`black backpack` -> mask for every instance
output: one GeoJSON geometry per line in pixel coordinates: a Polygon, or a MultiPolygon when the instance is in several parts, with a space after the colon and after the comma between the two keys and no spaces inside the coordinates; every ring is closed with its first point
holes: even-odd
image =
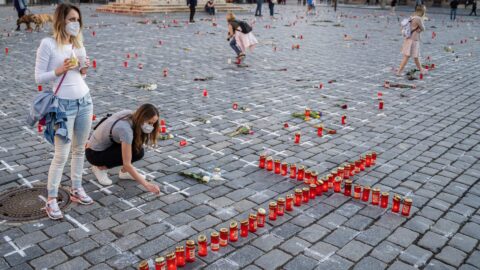
{"type": "Polygon", "coordinates": [[[238,23],[241,29],[241,32],[245,34],[247,34],[251,32],[252,30],[252,28],[247,22],[243,21],[239,21],[238,23]]]}

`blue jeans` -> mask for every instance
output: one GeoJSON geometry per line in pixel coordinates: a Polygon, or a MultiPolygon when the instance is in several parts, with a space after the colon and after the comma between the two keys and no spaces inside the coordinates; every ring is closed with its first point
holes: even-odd
{"type": "Polygon", "coordinates": [[[59,106],[64,109],[67,115],[67,123],[68,135],[71,140],[68,144],[57,135],[54,140],[54,156],[49,169],[48,176],[48,183],[47,188],[49,197],[57,197],[58,193],[58,189],[62,179],[63,171],[71,149],[72,149],[71,168],[71,172],[72,188],[78,188],[82,187],[82,178],[84,165],[85,145],[89,135],[92,122],[93,106],[91,95],[87,94],[84,98],[73,100],[59,99],[59,106]]]}
{"type": "Polygon", "coordinates": [[[274,14],[274,4],[270,2],[269,4],[270,16],[272,16],[273,18],[274,14]]]}
{"type": "Polygon", "coordinates": [[[230,41],[230,45],[232,48],[236,53],[238,55],[242,52],[240,48],[238,47],[236,42],[235,37],[232,37],[230,41]]]}
{"type": "Polygon", "coordinates": [[[450,18],[451,20],[455,20],[456,18],[457,9],[455,8],[454,10],[452,7],[450,14],[450,18]]]}
{"type": "Polygon", "coordinates": [[[261,0],[257,0],[257,5],[255,13],[255,16],[262,16],[262,2],[261,0]]]}

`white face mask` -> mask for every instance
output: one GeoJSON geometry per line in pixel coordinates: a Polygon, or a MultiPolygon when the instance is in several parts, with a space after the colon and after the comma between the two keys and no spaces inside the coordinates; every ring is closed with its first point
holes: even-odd
{"type": "Polygon", "coordinates": [[[77,36],[79,34],[80,30],[80,23],[78,22],[71,22],[67,23],[65,28],[66,32],[72,36],[77,36]]]}
{"type": "Polygon", "coordinates": [[[143,133],[148,134],[149,134],[154,130],[154,126],[147,123],[144,123],[141,127],[141,128],[143,132],[143,133]]]}

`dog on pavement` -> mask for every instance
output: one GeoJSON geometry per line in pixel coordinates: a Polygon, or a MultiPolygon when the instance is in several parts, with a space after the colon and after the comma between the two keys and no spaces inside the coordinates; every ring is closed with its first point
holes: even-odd
{"type": "Polygon", "coordinates": [[[25,24],[27,27],[26,31],[27,30],[32,30],[30,23],[35,23],[33,19],[33,15],[31,14],[27,14],[29,15],[25,15],[18,19],[17,20],[17,31],[20,31],[20,28],[21,24],[25,24]]]}
{"type": "Polygon", "coordinates": [[[36,24],[35,30],[38,31],[39,31],[41,27],[42,29],[47,22],[53,23],[53,19],[52,15],[48,14],[34,14],[32,17],[33,22],[36,24]]]}

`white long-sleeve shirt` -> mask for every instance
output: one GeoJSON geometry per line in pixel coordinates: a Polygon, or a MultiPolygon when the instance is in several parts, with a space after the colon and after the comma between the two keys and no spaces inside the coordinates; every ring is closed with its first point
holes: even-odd
{"type": "MultiPolygon", "coordinates": [[[[63,75],[57,76],[55,74],[55,69],[63,65],[65,58],[70,58],[74,54],[79,59],[86,59],[86,51],[84,47],[72,50],[72,45],[70,44],[58,46],[56,41],[50,37],[42,39],[42,40],[37,52],[35,70],[35,79],[38,84],[44,84],[53,83],[52,90],[55,91],[63,75]]],[[[60,99],[67,99],[71,100],[76,99],[80,99],[89,93],[89,89],[78,69],[74,69],[68,71],[57,95],[60,99]]]]}

